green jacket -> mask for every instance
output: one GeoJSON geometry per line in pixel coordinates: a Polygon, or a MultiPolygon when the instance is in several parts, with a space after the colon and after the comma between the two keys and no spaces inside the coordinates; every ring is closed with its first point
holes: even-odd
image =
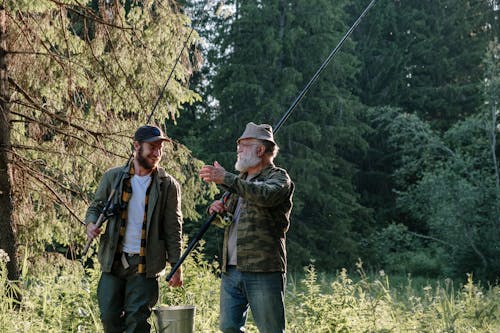
{"type": "MultiPolygon", "coordinates": [[[[227,172],[221,187],[232,194],[226,203],[229,213],[234,213],[238,199],[242,197],[242,204],[237,229],[237,266],[240,271],[257,272],[286,272],[287,259],[286,252],[286,233],[290,224],[290,216],[292,208],[292,200],[294,189],[294,185],[286,171],[271,164],[249,181],[245,180],[247,174],[237,175],[227,172]]],[[[226,227],[223,248],[223,257],[222,270],[226,271],[227,259],[227,246],[230,227],[226,227]]]]}
{"type": "MultiPolygon", "coordinates": [[[[153,176],[149,198],[147,217],[146,269],[146,277],[156,277],[165,267],[167,261],[173,264],[179,260],[181,250],[182,234],[181,189],[177,181],[162,168],[158,167],[153,176]]],[[[119,176],[124,173],[124,177],[129,177],[128,168],[119,167],[108,170],[104,173],[94,198],[86,214],[85,220],[87,224],[96,222],[119,176]]],[[[118,245],[120,221],[120,213],[110,217],[106,224],[105,232],[101,235],[98,253],[98,258],[103,272],[110,272],[118,245]]],[[[122,195],[122,187],[121,185],[113,197],[113,205],[119,205],[122,195]]]]}

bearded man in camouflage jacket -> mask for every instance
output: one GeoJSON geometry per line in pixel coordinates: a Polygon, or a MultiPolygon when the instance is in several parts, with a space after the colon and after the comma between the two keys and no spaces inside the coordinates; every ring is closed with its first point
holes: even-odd
{"type": "Polygon", "coordinates": [[[258,125],[250,121],[242,135],[237,141],[237,161],[234,167],[240,172],[239,176],[229,172],[216,162],[212,165],[204,165],[200,171],[200,177],[207,182],[214,182],[231,194],[227,202],[215,201],[209,208],[209,214],[218,214],[231,222],[226,228],[224,237],[222,275],[220,298],[220,328],[223,333],[243,332],[249,308],[260,332],[271,333],[285,332],[285,313],[284,298],[286,271],[286,233],[289,227],[294,185],[286,171],[275,166],[273,161],[279,149],[273,137],[272,126],[265,124],[258,125]]]}

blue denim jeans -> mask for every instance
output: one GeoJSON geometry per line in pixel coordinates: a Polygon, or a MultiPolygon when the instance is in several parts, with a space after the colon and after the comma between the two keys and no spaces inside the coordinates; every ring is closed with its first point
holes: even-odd
{"type": "Polygon", "coordinates": [[[111,273],[107,273],[103,272],[100,279],[97,292],[98,300],[104,332],[109,333],[127,332],[128,333],[139,333],[150,332],[150,325],[147,321],[151,314],[151,309],[156,303],[158,299],[158,281],[154,278],[146,278],[145,274],[137,274],[138,256],[130,259],[129,263],[130,267],[125,269],[120,261],[115,261],[111,273]]]}
{"type": "Polygon", "coordinates": [[[264,273],[242,272],[238,271],[235,267],[230,266],[222,276],[220,296],[220,328],[223,333],[234,333],[245,332],[244,327],[247,317],[249,308],[252,312],[252,315],[260,333],[281,333],[285,332],[285,309],[284,304],[285,274],[280,272],[264,273]]]}

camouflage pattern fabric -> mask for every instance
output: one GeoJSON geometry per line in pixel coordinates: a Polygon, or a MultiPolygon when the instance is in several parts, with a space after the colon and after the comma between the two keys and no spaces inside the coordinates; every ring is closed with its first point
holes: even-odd
{"type": "MultiPolygon", "coordinates": [[[[294,185],[286,171],[271,164],[265,168],[257,175],[249,181],[245,180],[246,174],[237,175],[227,172],[221,187],[232,194],[226,204],[228,208],[228,214],[233,214],[239,197],[243,198],[237,232],[237,266],[240,271],[257,272],[286,272],[286,233],[289,227],[291,210],[293,205],[292,201],[294,189],[294,185]]],[[[227,246],[229,227],[225,231],[222,268],[225,272],[227,261],[227,246]]]]}

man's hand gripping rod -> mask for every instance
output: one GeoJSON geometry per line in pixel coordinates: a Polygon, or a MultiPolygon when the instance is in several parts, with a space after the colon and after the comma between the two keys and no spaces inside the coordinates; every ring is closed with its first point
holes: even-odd
{"type": "MultiPolygon", "coordinates": [[[[133,157],[133,154],[131,154],[124,167],[113,188],[102,211],[101,212],[95,224],[99,229],[108,217],[108,212],[112,204],[113,199],[119,188],[124,175],[128,170],[129,164],[133,157]]],[[[93,239],[88,237],[87,236],[87,241],[85,246],[82,251],[82,255],[84,256],[86,255],[91,244],[93,239]]]]}
{"type": "MultiPolygon", "coordinates": [[[[115,189],[114,187],[109,196],[106,204],[98,218],[98,219],[95,224],[99,229],[105,221],[106,219],[107,212],[111,206],[111,202],[116,192],[116,187],[115,189]]],[[[87,237],[87,240],[86,244],[82,251],[82,255],[85,256],[87,253],[90,246],[92,242],[92,238],[87,237]]]]}
{"type": "MultiPolygon", "coordinates": [[[[284,115],[275,126],[273,129],[275,134],[281,127],[303,98],[312,85],[318,78],[321,73],[334,57],[345,41],[359,24],[368,11],[374,4],[376,0],[372,0],[346,33],[319,68],[291,105],[284,115]]],[[[179,260],[172,268],[166,278],[167,281],[169,281],[184,261],[189,254],[201,239],[215,218],[217,214],[213,213],[209,218],[201,227],[182,255],[179,260]]],[[[231,193],[225,192],[221,200],[226,201],[230,194],[231,193]]]]}

